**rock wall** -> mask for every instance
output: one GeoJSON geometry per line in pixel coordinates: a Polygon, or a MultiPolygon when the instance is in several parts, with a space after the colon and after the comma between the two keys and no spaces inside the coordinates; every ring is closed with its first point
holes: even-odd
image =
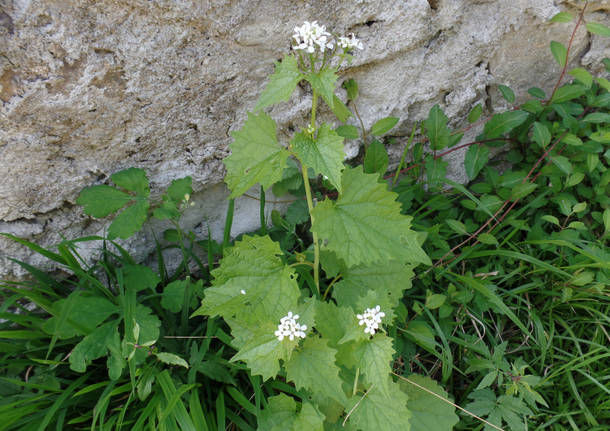
{"type": "MultiPolygon", "coordinates": [[[[187,215],[184,226],[206,233],[208,224],[217,238],[223,225],[226,189],[221,185],[224,173],[222,160],[228,153],[231,130],[241,127],[248,110],[253,108],[275,61],[289,52],[292,29],[306,20],[316,20],[338,34],[354,32],[366,45],[341,77],[355,77],[361,88],[360,112],[367,126],[382,116],[392,115],[401,118],[395,133],[400,143],[415,122],[423,120],[432,104],[441,103],[454,126],[459,126],[473,105],[481,102],[488,113],[503,107],[496,85],[509,84],[522,99],[531,85],[550,90],[559,72],[548,48],[551,39],[567,44],[574,24],[549,24],[547,20],[562,9],[576,13],[584,2],[550,0],[219,0],[0,0],[0,232],[9,232],[48,247],[63,239],[103,232],[106,223],[85,218],[75,201],[82,187],[107,181],[113,172],[133,166],[146,169],[156,194],[174,179],[190,174],[195,182],[194,206],[187,215]]],[[[581,28],[576,35],[573,50],[574,65],[581,64],[599,73],[603,56],[610,56],[608,41],[589,35],[581,28]]],[[[48,264],[21,246],[0,237],[0,277],[22,277],[22,269],[7,258],[12,257],[43,266],[48,264]]],[[[281,123],[280,136],[288,137],[287,129],[301,126],[311,100],[303,92],[270,113],[281,123]]],[[[258,227],[258,208],[255,199],[240,200],[234,233],[258,227]]],[[[139,257],[146,257],[153,245],[151,229],[125,244],[139,257]]],[[[589,1],[587,19],[608,23],[609,0],[589,1]]],[[[82,250],[85,256],[95,255],[94,249],[82,250]]]]}

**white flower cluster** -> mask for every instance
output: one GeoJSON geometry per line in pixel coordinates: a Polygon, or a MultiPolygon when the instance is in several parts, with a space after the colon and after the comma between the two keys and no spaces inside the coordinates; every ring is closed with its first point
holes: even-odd
{"type": "Polygon", "coordinates": [[[305,338],[305,331],[308,327],[305,325],[301,325],[296,321],[299,317],[298,313],[294,315],[290,310],[287,315],[280,319],[280,323],[277,330],[274,334],[281,342],[286,336],[292,341],[296,337],[305,338]]]}
{"type": "Polygon", "coordinates": [[[348,50],[358,49],[362,50],[363,49],[363,45],[361,41],[355,37],[356,36],[352,33],[347,37],[339,37],[338,44],[341,48],[348,50]]]}
{"type": "Polygon", "coordinates": [[[381,319],[385,316],[384,312],[380,311],[380,306],[378,305],[374,308],[367,308],[363,314],[358,314],[357,317],[359,320],[359,326],[366,325],[364,332],[374,335],[379,326],[381,319]]]}
{"type": "Polygon", "coordinates": [[[325,26],[318,25],[316,21],[311,22],[305,21],[301,27],[295,27],[293,37],[296,43],[292,48],[295,50],[304,50],[310,53],[314,53],[317,47],[319,48],[322,53],[327,49],[333,49],[333,42],[329,40],[330,34],[326,30],[325,26]]]}

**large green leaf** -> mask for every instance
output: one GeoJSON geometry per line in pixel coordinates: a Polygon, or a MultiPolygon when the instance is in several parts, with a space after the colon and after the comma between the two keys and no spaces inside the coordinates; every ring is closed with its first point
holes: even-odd
{"type": "Polygon", "coordinates": [[[336,348],[341,344],[351,341],[357,341],[367,339],[368,335],[364,333],[363,328],[359,326],[355,311],[347,307],[339,307],[331,302],[322,302],[318,304],[316,312],[316,329],[325,339],[329,341],[329,345],[336,348]]]}
{"type": "Polygon", "coordinates": [[[572,84],[568,85],[565,85],[559,88],[554,94],[550,102],[557,104],[561,103],[580,97],[585,93],[586,89],[584,86],[577,84],[572,84]]]}
{"type": "Polygon", "coordinates": [[[149,202],[148,200],[139,200],[117,215],[111,224],[108,231],[108,237],[111,239],[117,238],[126,239],[132,236],[133,234],[141,229],[148,216],[149,202]]]}
{"type": "Polygon", "coordinates": [[[248,366],[252,374],[257,375],[261,375],[264,380],[274,377],[280,372],[280,360],[287,361],[298,343],[298,338],[294,340],[285,339],[281,341],[274,334],[277,328],[277,324],[263,321],[256,326],[251,325],[249,328],[241,328],[238,330],[234,322],[231,323],[232,330],[232,334],[236,339],[236,344],[240,344],[238,353],[231,358],[231,362],[240,360],[244,361],[248,366]]]}
{"type": "Polygon", "coordinates": [[[83,212],[88,215],[98,218],[105,217],[114,212],[120,209],[133,199],[131,195],[107,185],[97,185],[82,189],[75,203],[84,207],[83,212]]]}
{"type": "Polygon", "coordinates": [[[407,408],[411,411],[413,415],[410,421],[412,431],[451,431],[455,425],[459,422],[459,418],[455,413],[455,409],[451,404],[440,399],[420,387],[422,387],[432,392],[449,401],[449,397],[446,391],[443,390],[440,385],[430,378],[413,374],[408,378],[412,383],[405,381],[400,382],[402,388],[407,394],[409,398],[407,408]]]}
{"type": "Polygon", "coordinates": [[[328,340],[313,336],[308,336],[305,340],[301,349],[295,350],[292,354],[290,359],[285,364],[287,380],[294,382],[297,389],[305,388],[314,391],[323,391],[325,395],[343,403],[347,400],[344,392],[341,387],[342,382],[339,376],[339,368],[335,362],[336,350],[328,346],[328,340]]]}
{"type": "Polygon", "coordinates": [[[142,265],[126,265],[122,268],[123,276],[123,284],[126,290],[132,290],[139,291],[148,289],[154,291],[155,288],[160,281],[159,277],[150,267],[142,265]]]}
{"type": "Polygon", "coordinates": [[[76,291],[70,294],[68,298],[58,301],[55,305],[56,315],[48,319],[43,325],[43,329],[47,332],[63,339],[72,337],[76,335],[84,335],[89,333],[106,320],[110,315],[119,313],[120,309],[114,304],[105,298],[98,296],[84,296],[82,292],[76,291]]]}
{"type": "Polygon", "coordinates": [[[362,166],[354,168],[345,168],[342,178],[342,192],[336,202],[327,199],[316,206],[313,211],[313,229],[324,243],[322,248],[332,251],[350,267],[365,263],[372,263],[394,259],[412,261],[413,254],[419,252],[419,245],[409,240],[411,217],[400,214],[401,206],[396,200],[397,195],[387,190],[387,186],[378,182],[379,175],[363,173],[362,166]]]}
{"type": "Polygon", "coordinates": [[[112,181],[118,186],[133,192],[144,197],[148,197],[150,192],[149,187],[149,181],[144,170],[137,168],[130,168],[125,170],[114,173],[111,177],[112,181]]]}
{"type": "Polygon", "coordinates": [[[320,128],[317,136],[315,140],[305,133],[301,132],[296,134],[291,142],[292,149],[299,160],[304,164],[311,168],[318,174],[326,176],[336,189],[341,191],[341,173],[344,167],[343,162],[345,155],[343,144],[343,137],[339,136],[329,125],[325,123],[320,128]]]}
{"type": "Polygon", "coordinates": [[[287,55],[282,61],[275,64],[275,72],[270,76],[270,80],[262,93],[256,105],[255,110],[261,109],[283,101],[288,101],[293,92],[300,80],[305,77],[299,72],[296,58],[292,55],[287,55]]]}
{"type": "Polygon", "coordinates": [[[282,393],[278,395],[268,398],[268,404],[266,408],[261,411],[258,421],[259,422],[258,431],[284,431],[291,430],[294,424],[296,417],[296,403],[294,399],[282,393]]]}
{"type": "Polygon", "coordinates": [[[312,404],[305,402],[302,403],[301,411],[297,414],[296,411],[297,405],[293,398],[282,393],[278,395],[268,398],[268,404],[266,408],[262,410],[258,419],[259,424],[258,431],[323,431],[323,425],[324,417],[312,404]]]}
{"type": "Polygon", "coordinates": [[[514,111],[509,111],[494,115],[484,126],[484,132],[486,137],[491,139],[500,137],[507,133],[524,122],[530,114],[524,111],[516,110],[514,111]]]}
{"type": "Polygon", "coordinates": [[[408,397],[404,392],[400,390],[398,384],[390,383],[390,397],[386,397],[380,389],[374,386],[365,395],[355,396],[350,399],[347,411],[352,413],[349,418],[349,422],[356,425],[359,430],[375,430],[410,431],[410,419],[412,415],[407,408],[408,397]]]}
{"type": "Polygon", "coordinates": [[[311,84],[312,88],[317,91],[331,109],[334,109],[334,97],[335,85],[338,77],[335,69],[327,67],[316,73],[311,73],[306,76],[307,81],[311,84]]]}
{"type": "Polygon", "coordinates": [[[413,276],[412,266],[399,261],[389,261],[380,264],[372,265],[361,265],[347,269],[343,272],[341,281],[336,283],[332,294],[338,305],[350,307],[357,313],[364,311],[357,309],[359,303],[370,292],[375,292],[376,302],[368,307],[379,306],[386,315],[387,322],[391,322],[393,315],[393,310],[402,298],[404,289],[410,289],[413,276]]]}
{"type": "Polygon", "coordinates": [[[214,277],[213,286],[206,289],[202,305],[193,315],[204,315],[228,317],[238,316],[240,320],[255,322],[271,322],[275,324],[289,311],[295,311],[300,293],[293,270],[282,262],[279,244],[267,237],[252,237],[246,236],[240,241],[236,242],[234,247],[227,249],[219,267],[211,273],[214,277]]]}
{"type": "Polygon", "coordinates": [[[273,119],[263,112],[258,115],[249,113],[248,118],[241,129],[232,133],[234,141],[230,146],[232,154],[223,160],[227,170],[225,180],[232,192],[231,197],[236,197],[241,195],[258,182],[266,189],[276,182],[281,180],[289,153],[279,145],[276,134],[276,125],[273,119]]]}
{"type": "Polygon", "coordinates": [[[390,382],[391,384],[390,374],[392,370],[391,363],[393,356],[395,352],[392,345],[393,339],[384,334],[378,333],[371,338],[361,341],[357,345],[355,351],[355,357],[359,358],[358,368],[360,368],[360,372],[364,374],[363,378],[368,387],[374,384],[381,393],[388,398],[392,396],[390,392],[390,382]]]}
{"type": "Polygon", "coordinates": [[[118,326],[119,322],[115,321],[105,323],[94,330],[77,344],[72,351],[69,360],[71,369],[77,372],[85,372],[88,365],[94,360],[107,354],[108,350],[107,344],[111,343],[118,326]]]}
{"type": "Polygon", "coordinates": [[[428,117],[424,122],[424,126],[429,140],[430,145],[433,150],[440,150],[447,147],[449,143],[449,137],[450,133],[447,124],[448,118],[444,113],[438,104],[430,109],[428,117]]]}

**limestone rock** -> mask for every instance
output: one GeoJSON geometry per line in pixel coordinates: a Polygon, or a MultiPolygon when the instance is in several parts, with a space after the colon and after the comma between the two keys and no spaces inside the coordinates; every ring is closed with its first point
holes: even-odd
{"type": "MultiPolygon", "coordinates": [[[[361,84],[359,110],[367,127],[384,115],[400,117],[396,137],[407,135],[413,124],[425,118],[430,107],[440,102],[454,126],[459,126],[473,105],[481,102],[489,109],[503,107],[494,88],[499,84],[511,85],[520,98],[531,85],[550,90],[558,72],[548,48],[550,40],[567,41],[573,27],[569,24],[548,24],[548,19],[563,8],[575,12],[583,3],[554,0],[202,0],[99,0],[1,0],[0,9],[0,231],[11,232],[45,246],[76,237],[102,232],[107,223],[85,217],[75,201],[82,187],[107,181],[112,173],[131,166],[145,168],[157,194],[175,178],[192,175],[196,207],[184,223],[205,233],[209,222],[214,236],[219,237],[224,221],[223,157],[227,156],[231,130],[240,128],[248,110],[253,108],[275,61],[289,52],[292,29],[306,20],[317,20],[338,34],[354,32],[366,46],[340,78],[353,77],[361,84]]],[[[599,70],[601,57],[609,53],[608,43],[578,31],[573,49],[574,61],[599,70]]],[[[13,257],[41,266],[42,260],[17,244],[0,237],[0,277],[23,276],[23,270],[7,258],[13,257]]],[[[308,104],[307,95],[297,91],[291,102],[270,111],[280,123],[280,135],[286,140],[288,128],[301,126],[308,104]]],[[[236,232],[258,227],[257,205],[244,198],[245,213],[236,217],[236,232]]],[[[140,259],[148,255],[154,245],[150,229],[126,244],[140,259]]],[[[608,0],[590,1],[591,19],[608,23],[608,0]]],[[[96,255],[94,246],[82,252],[90,257],[96,255]]]]}

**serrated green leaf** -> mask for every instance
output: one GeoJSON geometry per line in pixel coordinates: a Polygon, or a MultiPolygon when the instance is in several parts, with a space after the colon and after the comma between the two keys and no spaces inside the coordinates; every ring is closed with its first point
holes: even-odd
{"type": "Polygon", "coordinates": [[[85,372],[88,365],[94,360],[106,355],[108,351],[108,340],[112,341],[114,334],[117,330],[119,321],[112,321],[104,324],[95,329],[81,340],[73,349],[69,358],[70,368],[77,372],[85,372]]]}
{"type": "Polygon", "coordinates": [[[188,281],[186,280],[175,280],[167,285],[164,289],[161,300],[161,306],[166,309],[170,311],[175,313],[179,312],[183,308],[184,302],[184,294],[188,281]]]}
{"type": "Polygon", "coordinates": [[[130,191],[132,191],[143,197],[148,197],[150,192],[149,189],[149,181],[144,170],[137,168],[131,168],[117,172],[111,175],[112,181],[118,186],[130,191]]]}
{"type": "Polygon", "coordinates": [[[389,374],[392,370],[391,363],[395,351],[393,347],[393,339],[384,334],[378,333],[371,338],[363,340],[356,345],[354,356],[359,359],[358,364],[361,373],[364,373],[363,380],[368,388],[374,384],[378,390],[387,398],[391,397],[390,388],[391,379],[389,374]]]}
{"type": "Polygon", "coordinates": [[[580,97],[584,94],[586,89],[582,86],[578,84],[569,84],[561,87],[556,91],[551,100],[551,103],[561,103],[580,97]]]}
{"type": "Polygon", "coordinates": [[[563,156],[552,156],[551,159],[552,163],[560,169],[564,174],[568,175],[572,173],[573,169],[572,165],[567,157],[563,156]]]}
{"type": "Polygon", "coordinates": [[[559,12],[551,18],[550,22],[556,22],[565,23],[573,21],[573,17],[570,13],[566,12],[559,12]]]}
{"type": "Polygon", "coordinates": [[[379,175],[365,174],[361,166],[354,168],[345,168],[342,178],[342,193],[335,202],[327,199],[317,205],[312,212],[313,220],[312,230],[318,234],[323,243],[322,248],[332,251],[350,267],[365,263],[372,263],[392,259],[405,260],[410,261],[414,249],[419,252],[419,245],[408,241],[411,218],[400,214],[401,206],[396,200],[397,195],[387,190],[386,185],[378,182],[379,175]]]}
{"type": "Polygon", "coordinates": [[[370,134],[376,136],[381,136],[385,134],[395,127],[399,120],[399,118],[393,117],[387,117],[379,120],[375,122],[371,128],[370,134]]]}
{"type": "Polygon", "coordinates": [[[533,126],[533,136],[532,134],[533,139],[541,148],[545,149],[548,144],[550,143],[551,139],[551,134],[547,126],[539,122],[535,122],[533,126]]]}
{"type": "Polygon", "coordinates": [[[411,281],[413,277],[412,266],[398,261],[389,261],[381,264],[371,265],[361,265],[343,270],[341,281],[335,284],[332,295],[340,307],[350,307],[356,313],[362,313],[365,309],[359,309],[358,305],[369,292],[375,293],[375,304],[368,304],[368,308],[379,305],[385,314],[384,323],[391,322],[394,315],[393,311],[403,296],[404,290],[411,288],[411,281]]]}
{"type": "Polygon", "coordinates": [[[316,311],[316,329],[324,338],[328,340],[331,347],[338,348],[340,344],[346,343],[350,341],[364,340],[367,336],[358,324],[358,320],[356,316],[356,312],[351,308],[344,306],[339,307],[331,302],[322,302],[318,304],[316,311]]]}
{"type": "Polygon", "coordinates": [[[438,104],[430,109],[428,117],[424,122],[424,124],[431,148],[434,150],[440,150],[447,147],[449,142],[449,130],[447,127],[448,118],[438,104]]]}
{"type": "Polygon", "coordinates": [[[455,413],[455,408],[450,404],[429,393],[425,390],[431,391],[446,400],[451,401],[447,392],[435,381],[428,377],[413,374],[408,377],[408,381],[400,380],[401,388],[405,391],[408,396],[407,408],[413,414],[410,421],[411,427],[411,431],[451,431],[455,425],[459,422],[459,418],[455,413]]]}
{"type": "Polygon", "coordinates": [[[139,200],[124,210],[115,217],[108,230],[108,237],[111,239],[117,238],[126,239],[130,237],[135,233],[141,229],[148,216],[149,202],[148,200],[139,200]]]}
{"type": "Polygon", "coordinates": [[[282,393],[278,395],[268,398],[268,406],[262,410],[260,414],[258,431],[283,431],[292,430],[296,417],[296,403],[294,399],[282,393]]]}
{"type": "Polygon", "coordinates": [[[582,68],[575,68],[568,72],[569,74],[573,76],[587,88],[590,88],[593,82],[593,78],[591,74],[586,70],[582,68]]]}
{"type": "Polygon", "coordinates": [[[297,85],[303,76],[299,71],[296,57],[292,55],[286,55],[282,61],[275,64],[275,71],[270,77],[269,81],[262,93],[256,105],[255,110],[261,109],[283,101],[288,101],[297,85]]]}
{"type": "Polygon", "coordinates": [[[147,289],[154,290],[160,280],[159,276],[149,267],[144,265],[125,265],[122,270],[123,272],[123,285],[126,290],[135,290],[136,292],[147,289]]]}
{"type": "Polygon", "coordinates": [[[257,325],[250,325],[249,329],[244,327],[238,328],[235,321],[229,319],[225,319],[232,329],[232,334],[234,337],[234,342],[239,348],[238,352],[231,358],[231,362],[242,360],[247,364],[252,374],[257,375],[261,375],[264,380],[274,377],[280,372],[280,359],[285,361],[289,359],[294,349],[298,343],[298,338],[294,340],[285,339],[281,341],[274,334],[280,319],[277,319],[277,323],[272,323],[268,321],[263,321],[257,325]]]}
{"type": "Polygon", "coordinates": [[[155,353],[155,356],[162,362],[169,365],[176,365],[184,367],[189,368],[189,363],[179,356],[171,353],[163,352],[155,353]]]}
{"type": "Polygon", "coordinates": [[[83,212],[88,215],[98,218],[105,217],[112,213],[116,212],[133,199],[131,195],[107,185],[97,185],[82,189],[75,203],[84,207],[83,212]]]}
{"type": "Polygon", "coordinates": [[[608,26],[598,23],[587,23],[586,26],[587,30],[590,32],[601,36],[610,37],[610,29],[608,26]]]}
{"type": "Polygon", "coordinates": [[[514,111],[509,111],[494,115],[484,126],[484,132],[486,137],[490,139],[497,138],[502,136],[521,124],[528,118],[529,114],[523,111],[516,110],[514,111]]]}
{"type": "Polygon", "coordinates": [[[565,66],[567,59],[567,50],[564,45],[560,43],[555,41],[550,41],[550,47],[551,51],[555,59],[559,65],[561,67],[565,66]]]}
{"type": "Polygon", "coordinates": [[[342,382],[339,376],[339,368],[335,362],[336,350],[328,346],[328,340],[313,336],[308,336],[305,340],[301,349],[296,350],[292,353],[291,357],[285,364],[287,380],[294,382],[297,389],[306,389],[314,391],[323,389],[324,393],[328,396],[341,403],[345,403],[347,399],[341,387],[342,382]]]}
{"type": "Polygon", "coordinates": [[[358,86],[357,82],[353,79],[349,79],[345,81],[344,81],[342,85],[346,89],[348,98],[350,100],[356,100],[358,97],[358,86]]]}
{"type": "Polygon", "coordinates": [[[299,199],[294,202],[287,208],[285,216],[286,220],[293,225],[304,223],[309,220],[309,211],[307,201],[303,199],[299,199]]]}
{"type": "Polygon", "coordinates": [[[211,272],[214,278],[212,287],[206,289],[202,305],[193,315],[206,315],[213,316],[220,315],[225,318],[238,316],[242,323],[247,321],[256,326],[261,322],[270,322],[277,326],[280,318],[286,315],[288,311],[295,311],[297,304],[297,300],[300,295],[294,271],[283,263],[281,257],[282,253],[278,243],[272,241],[268,236],[262,237],[245,236],[241,241],[237,241],[234,247],[227,249],[219,267],[211,272]]]}
{"type": "Polygon", "coordinates": [[[346,139],[357,139],[360,137],[358,128],[352,125],[342,125],[338,127],[335,130],[338,135],[343,137],[346,139]]]}
{"type": "Polygon", "coordinates": [[[300,411],[293,424],[292,431],[324,431],[324,415],[319,412],[311,403],[304,402],[300,411]]]}
{"type": "Polygon", "coordinates": [[[309,73],[306,77],[307,81],[311,84],[312,88],[317,91],[319,95],[323,98],[326,103],[332,110],[334,107],[334,95],[335,85],[338,77],[335,72],[337,71],[332,68],[324,68],[320,71],[315,73],[309,73]]]}
{"type": "Polygon", "coordinates": [[[172,201],[165,201],[160,207],[155,209],[152,216],[160,220],[171,220],[169,219],[179,220],[181,215],[176,206],[176,203],[172,201]]]}
{"type": "Polygon", "coordinates": [[[464,163],[466,172],[470,180],[475,179],[486,164],[489,158],[489,148],[485,145],[471,145],[467,151],[465,155],[464,163]]]}
{"type": "Polygon", "coordinates": [[[468,116],[468,122],[471,123],[475,123],[480,117],[482,113],[483,109],[481,104],[477,104],[477,105],[473,107],[468,116]]]}
{"type": "Polygon", "coordinates": [[[232,133],[234,141],[230,146],[232,154],[223,160],[227,170],[225,180],[232,192],[231,197],[238,197],[244,193],[251,187],[258,183],[265,189],[269,188],[272,184],[282,179],[282,174],[287,162],[289,153],[279,145],[276,134],[276,125],[273,119],[265,113],[257,115],[248,112],[248,118],[241,129],[232,133]]]}
{"type": "Polygon", "coordinates": [[[400,431],[398,430],[410,431],[411,427],[410,422],[412,418],[412,413],[407,408],[408,397],[404,392],[400,390],[397,384],[391,382],[390,387],[391,397],[385,397],[380,389],[373,386],[365,395],[355,396],[350,399],[346,410],[351,413],[348,421],[361,430],[385,430],[400,431]]]}
{"type": "Polygon", "coordinates": [[[504,99],[508,101],[510,103],[514,103],[515,99],[515,95],[513,91],[510,87],[503,85],[499,85],[498,88],[504,99]]]}
{"type": "Polygon", "coordinates": [[[528,182],[523,183],[519,183],[512,189],[511,196],[511,200],[521,199],[521,198],[525,197],[531,193],[537,188],[537,184],[528,182]]]}
{"type": "Polygon", "coordinates": [[[364,172],[371,174],[376,173],[382,176],[385,174],[389,163],[388,155],[385,146],[380,141],[374,140],[369,146],[366,151],[363,165],[364,167],[364,172]]]}
{"type": "Polygon", "coordinates": [[[192,178],[189,176],[182,178],[173,180],[167,190],[167,195],[175,202],[180,202],[186,199],[186,195],[190,196],[193,192],[192,187],[192,178]]]}
{"type": "Polygon", "coordinates": [[[316,174],[320,174],[327,177],[336,189],[341,193],[341,173],[344,167],[343,162],[345,155],[343,144],[343,138],[336,133],[329,125],[325,123],[320,128],[315,141],[305,133],[301,132],[296,134],[291,142],[291,147],[298,159],[305,165],[312,168],[316,174]]]}

